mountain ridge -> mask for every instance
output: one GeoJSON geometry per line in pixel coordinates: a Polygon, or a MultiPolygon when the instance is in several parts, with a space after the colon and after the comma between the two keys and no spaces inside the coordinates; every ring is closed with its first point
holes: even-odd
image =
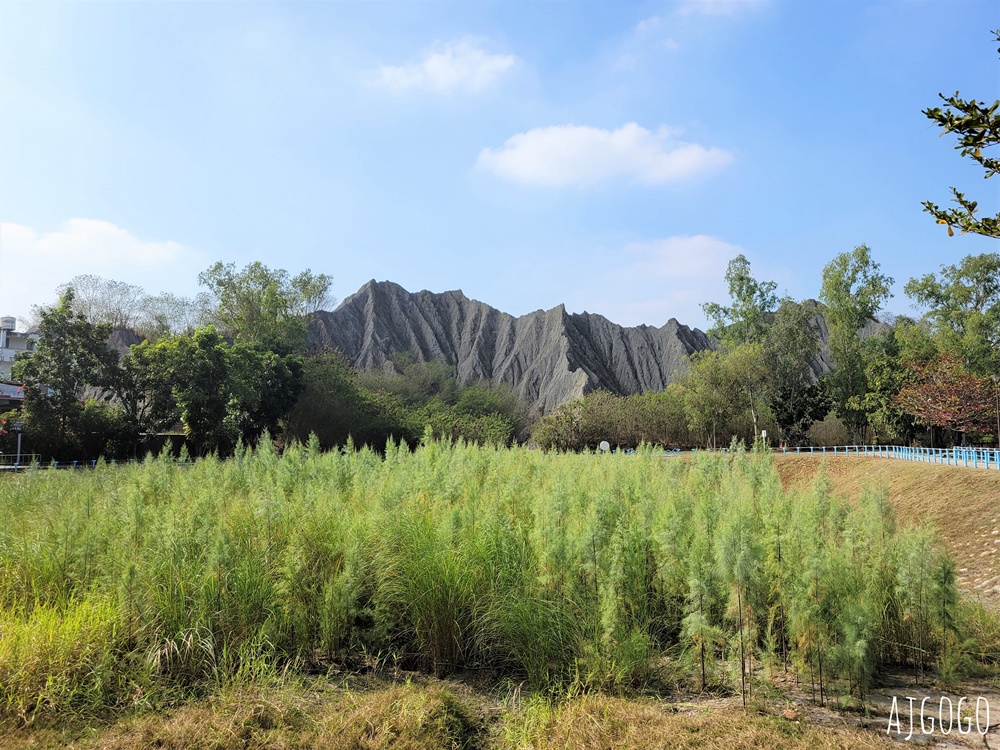
{"type": "Polygon", "coordinates": [[[399,353],[410,352],[420,361],[441,360],[454,367],[460,384],[481,380],[510,385],[521,397],[543,413],[594,390],[604,389],[620,395],[663,390],[674,378],[692,352],[714,348],[706,333],[670,319],[660,328],[647,325],[625,328],[595,313],[568,313],[564,304],[515,317],[482,302],[468,298],[461,290],[410,292],[394,282],[370,280],[331,312],[316,312],[308,328],[309,350],[339,349],[353,366],[363,370],[383,368],[399,353]]]}

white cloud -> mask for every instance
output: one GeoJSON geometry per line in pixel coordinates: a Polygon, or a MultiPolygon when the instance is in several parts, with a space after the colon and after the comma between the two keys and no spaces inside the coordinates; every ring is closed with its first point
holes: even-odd
{"type": "Polygon", "coordinates": [[[675,12],[681,16],[701,15],[706,16],[733,16],[745,11],[750,11],[763,7],[768,4],[769,0],[684,0],[677,7],[675,12]]]}
{"type": "Polygon", "coordinates": [[[653,16],[643,20],[638,23],[635,29],[636,33],[641,33],[639,34],[648,33],[657,30],[662,26],[662,19],[658,16],[653,16]]]}
{"type": "Polygon", "coordinates": [[[671,51],[676,51],[687,45],[683,27],[689,24],[689,19],[704,18],[720,18],[735,17],[745,12],[750,12],[767,6],[771,0],[678,0],[670,12],[663,15],[656,15],[643,19],[636,24],[628,41],[629,51],[624,54],[615,68],[626,70],[636,63],[636,54],[630,50],[637,46],[653,49],[657,47],[671,51]],[[680,35],[681,43],[675,37],[665,35],[668,30],[680,35]]]}
{"type": "Polygon", "coordinates": [[[631,272],[658,278],[672,278],[688,280],[722,279],[729,261],[737,255],[746,252],[740,247],[709,235],[676,236],[654,241],[631,243],[624,248],[625,255],[632,259],[631,272]]]}
{"type": "Polygon", "coordinates": [[[723,168],[732,161],[732,156],[727,150],[674,140],[676,132],[662,126],[655,134],[633,122],[614,130],[605,130],[587,126],[567,125],[538,128],[510,137],[501,149],[484,148],[478,156],[477,167],[514,181],[551,187],[594,185],[608,180],[624,178],[641,184],[656,185],[692,177],[723,168]]]}
{"type": "MultiPolygon", "coordinates": [[[[680,0],[666,16],[655,15],[644,19],[635,24],[633,35],[636,39],[658,37],[664,29],[675,27],[678,19],[697,16],[718,17],[731,17],[768,6],[770,0],[680,0]]],[[[674,50],[679,48],[677,41],[669,36],[661,39],[661,44],[669,49],[674,50]]]]}
{"type": "Polygon", "coordinates": [[[185,251],[180,244],[173,242],[155,242],[143,241],[131,235],[128,231],[109,222],[89,219],[71,219],[58,231],[40,235],[27,226],[5,223],[0,227],[5,248],[10,247],[17,251],[43,257],[52,263],[63,264],[78,261],[96,265],[115,265],[122,263],[154,264],[178,260],[185,251]]]}
{"type": "Polygon", "coordinates": [[[26,317],[32,306],[55,301],[55,289],[79,274],[92,274],[141,285],[151,294],[166,290],[187,293],[179,287],[190,287],[203,263],[201,256],[176,242],[143,240],[110,222],[80,218],[67,221],[55,231],[46,233],[16,223],[0,223],[0,314],[26,317]]]}
{"type": "Polygon", "coordinates": [[[618,72],[631,71],[640,66],[650,53],[664,50],[672,52],[679,50],[681,46],[674,37],[663,35],[669,27],[662,16],[651,16],[638,22],[633,29],[631,34],[620,43],[618,56],[611,64],[611,68],[618,72]]]}
{"type": "Polygon", "coordinates": [[[704,329],[707,323],[700,305],[708,301],[724,302],[727,298],[727,287],[724,277],[729,261],[736,255],[747,252],[741,247],[710,235],[693,235],[630,243],[621,248],[598,277],[590,276],[578,283],[573,302],[584,305],[620,324],[631,326],[643,324],[662,326],[672,316],[683,324],[704,329]]]}
{"type": "Polygon", "coordinates": [[[397,66],[381,65],[375,79],[377,84],[393,91],[426,90],[441,94],[459,91],[478,93],[494,84],[518,63],[516,56],[488,53],[470,39],[463,39],[451,43],[439,44],[427,51],[422,61],[397,66]]]}

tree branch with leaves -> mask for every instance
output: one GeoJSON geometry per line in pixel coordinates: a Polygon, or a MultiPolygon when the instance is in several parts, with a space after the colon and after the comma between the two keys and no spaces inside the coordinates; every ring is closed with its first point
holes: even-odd
{"type": "Polygon", "coordinates": [[[994,410],[991,385],[988,378],[978,377],[968,371],[960,357],[946,352],[929,363],[905,363],[914,372],[912,381],[901,389],[896,399],[898,406],[927,424],[960,432],[978,431],[989,432],[995,414],[994,410]]]}
{"type": "MultiPolygon", "coordinates": [[[[925,109],[922,113],[942,128],[941,134],[954,133],[959,136],[955,146],[961,156],[970,158],[982,166],[986,173],[983,178],[987,179],[1000,172],[1000,161],[983,155],[983,149],[1000,144],[1000,99],[991,104],[973,99],[965,101],[957,90],[954,96],[947,97],[938,93],[946,106],[925,109]]],[[[948,236],[954,236],[954,227],[958,228],[960,233],[973,233],[1000,239],[1000,213],[993,217],[976,217],[979,210],[978,202],[967,198],[963,192],[951,187],[958,208],[942,209],[930,201],[923,201],[924,211],[929,213],[941,224],[947,225],[948,236]]],[[[1000,30],[992,32],[1000,42],[1000,30]]]]}

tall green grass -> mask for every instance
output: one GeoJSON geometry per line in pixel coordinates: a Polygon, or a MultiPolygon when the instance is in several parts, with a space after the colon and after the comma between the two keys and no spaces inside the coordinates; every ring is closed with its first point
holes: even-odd
{"type": "Polygon", "coordinates": [[[92,472],[36,471],[2,478],[0,489],[0,712],[27,717],[40,710],[87,711],[163,705],[232,685],[375,659],[442,674],[478,668],[543,691],[633,690],[680,678],[695,687],[730,686],[751,700],[768,671],[794,668],[824,702],[832,690],[862,699],[880,669],[899,664],[921,672],[937,665],[989,668],[997,647],[981,640],[997,630],[960,611],[950,561],[935,550],[927,532],[899,530],[884,495],[868,491],[855,504],[837,502],[821,479],[808,493],[783,494],[769,455],[762,453],[696,454],[691,461],[666,460],[649,449],[630,455],[552,455],[520,448],[496,449],[430,441],[414,452],[391,443],[383,456],[366,449],[321,454],[315,445],[290,447],[280,458],[265,443],[226,461],[207,459],[183,466],[164,456],[133,466],[100,466],[92,472]]]}

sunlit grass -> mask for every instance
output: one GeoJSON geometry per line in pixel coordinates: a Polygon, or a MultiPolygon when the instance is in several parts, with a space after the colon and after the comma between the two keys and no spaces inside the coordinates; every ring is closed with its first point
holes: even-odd
{"type": "Polygon", "coordinates": [[[279,457],[269,448],[242,451],[232,460],[179,465],[166,458],[85,472],[38,471],[2,478],[0,493],[0,713],[27,722],[37,715],[163,707],[249,685],[374,662],[443,675],[470,669],[544,695],[663,692],[679,684],[693,690],[736,690],[751,702],[769,670],[795,669],[822,702],[835,680],[838,692],[863,698],[879,670],[893,664],[922,673],[944,665],[950,673],[996,670],[996,629],[988,613],[970,614],[957,603],[947,561],[919,530],[901,529],[883,495],[869,491],[850,504],[837,500],[822,481],[803,491],[784,493],[768,454],[697,455],[692,461],[665,461],[652,450],[629,455],[562,455],[431,442],[414,452],[390,444],[383,456],[367,450],[321,453],[314,447],[292,447],[279,457]]]}

